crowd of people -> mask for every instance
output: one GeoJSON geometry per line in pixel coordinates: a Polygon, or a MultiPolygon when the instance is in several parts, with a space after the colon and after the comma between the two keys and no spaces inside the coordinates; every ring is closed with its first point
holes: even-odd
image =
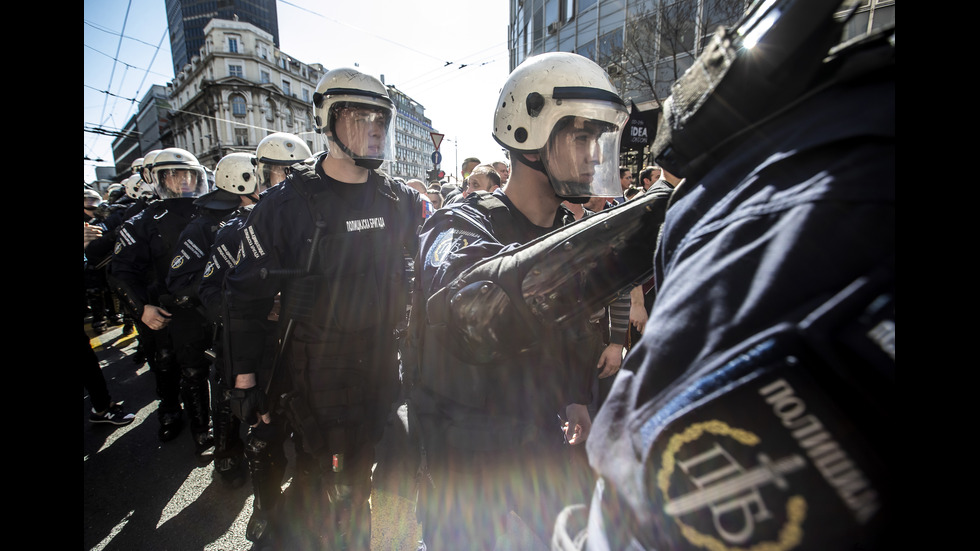
{"type": "MultiPolygon", "coordinates": [[[[894,384],[894,28],[833,51],[831,12],[826,12],[775,91],[733,70],[727,89],[683,77],[667,101],[650,160],[637,174],[618,164],[620,137],[630,111],[603,68],[583,56],[558,51],[529,57],[503,83],[491,130],[507,161],[464,160],[459,185],[394,178],[380,168],[393,157],[395,110],[383,83],[349,67],[328,71],[318,83],[312,108],[328,149],[315,153],[293,134],[270,133],[252,153],[229,153],[211,170],[182,148],[155,150],[133,163],[133,174],[105,198],[85,190],[86,310],[98,332],[114,322],[138,333],[139,353],[155,377],[160,441],[171,441],[187,428],[199,462],[213,462],[215,477],[235,487],[251,479],[254,501],[246,536],[260,548],[282,546],[284,534],[301,532],[314,549],[370,549],[372,475],[380,442],[395,408],[407,405],[410,449],[399,458],[415,476],[419,549],[494,549],[515,516],[552,549],[674,549],[754,545],[812,549],[883,545],[890,537],[889,416],[894,384]],[[303,519],[280,515],[287,445],[296,446],[297,487],[306,495],[303,519]]],[[[133,417],[88,376],[93,422],[127,424],[133,417]]],[[[733,46],[718,37],[698,60],[706,73],[719,70],[711,58],[733,46]]],[[[740,53],[727,57],[731,63],[752,64],[740,53]]]]}

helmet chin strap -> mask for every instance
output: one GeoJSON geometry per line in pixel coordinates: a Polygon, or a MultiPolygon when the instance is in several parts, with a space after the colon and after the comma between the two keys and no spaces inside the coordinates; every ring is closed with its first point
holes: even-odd
{"type": "MultiPolygon", "coordinates": [[[[554,186],[551,182],[551,177],[548,173],[542,160],[540,155],[538,161],[532,161],[526,158],[524,153],[517,152],[512,151],[511,157],[514,158],[516,153],[516,159],[522,164],[536,171],[543,173],[548,179],[554,190],[554,186]]],[[[567,201],[574,204],[583,204],[589,201],[592,197],[564,197],[555,192],[555,196],[563,201],[567,201]]]]}

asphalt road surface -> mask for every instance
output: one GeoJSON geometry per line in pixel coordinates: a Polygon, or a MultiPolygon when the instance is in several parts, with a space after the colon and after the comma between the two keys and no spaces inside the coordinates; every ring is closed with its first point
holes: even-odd
{"type": "MultiPolygon", "coordinates": [[[[136,333],[122,334],[122,325],[97,336],[86,323],[86,329],[100,362],[113,400],[122,400],[126,410],[137,415],[134,423],[121,427],[105,424],[91,424],[88,419],[91,404],[86,391],[83,401],[84,549],[114,551],[233,551],[253,549],[244,534],[252,506],[251,482],[234,489],[212,478],[213,465],[200,465],[194,457],[193,444],[186,428],[175,440],[162,444],[157,436],[155,381],[146,364],[137,364],[130,359],[136,350],[136,333]]],[[[415,518],[409,475],[394,468],[376,479],[372,502],[372,550],[415,550],[421,534],[415,518]]],[[[516,528],[499,541],[495,549],[534,550],[548,549],[518,522],[516,528]]],[[[293,474],[294,450],[287,444],[286,494],[293,474]]],[[[389,456],[400,444],[387,434],[378,453],[389,456]]]]}

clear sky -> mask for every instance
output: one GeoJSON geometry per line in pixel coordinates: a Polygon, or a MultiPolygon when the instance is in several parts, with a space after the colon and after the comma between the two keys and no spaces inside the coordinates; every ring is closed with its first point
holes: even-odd
{"type": "MultiPolygon", "coordinates": [[[[304,63],[321,63],[325,68],[354,67],[392,84],[422,105],[434,128],[446,136],[440,147],[443,158],[441,169],[454,174],[465,157],[475,156],[486,162],[504,158],[500,147],[491,136],[494,107],[509,68],[507,48],[508,0],[277,0],[281,51],[304,63]]],[[[164,0],[84,0],[84,152],[85,182],[95,180],[95,167],[112,165],[111,136],[100,132],[120,130],[138,108],[138,104],[152,84],[165,85],[174,79],[164,0]]]]}

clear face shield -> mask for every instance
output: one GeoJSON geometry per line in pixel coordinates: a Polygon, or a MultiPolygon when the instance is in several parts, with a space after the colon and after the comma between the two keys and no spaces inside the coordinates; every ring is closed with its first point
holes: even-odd
{"type": "Polygon", "coordinates": [[[289,166],[269,163],[258,162],[256,172],[258,179],[256,193],[259,193],[282,182],[287,177],[291,170],[289,166]]]}
{"type": "Polygon", "coordinates": [[[158,194],[161,199],[180,198],[196,198],[210,191],[209,181],[204,167],[179,166],[181,167],[167,167],[157,168],[153,170],[157,185],[158,194]]]}
{"type": "Polygon", "coordinates": [[[394,160],[394,144],[395,136],[394,123],[395,115],[394,111],[373,105],[349,102],[335,104],[331,109],[331,128],[333,132],[333,139],[338,142],[339,148],[330,148],[329,155],[340,156],[340,151],[353,159],[360,167],[377,168],[384,161],[394,160]]]}
{"type": "Polygon", "coordinates": [[[152,171],[151,167],[145,166],[140,169],[140,176],[143,181],[148,184],[153,185],[152,176],[152,171]]]}
{"type": "Polygon", "coordinates": [[[619,180],[619,148],[622,125],[628,116],[625,112],[613,119],[619,119],[618,125],[606,121],[608,113],[597,113],[602,119],[585,116],[567,116],[557,122],[545,147],[540,150],[541,159],[557,196],[565,198],[586,198],[594,196],[616,196],[622,193],[619,180]]]}

